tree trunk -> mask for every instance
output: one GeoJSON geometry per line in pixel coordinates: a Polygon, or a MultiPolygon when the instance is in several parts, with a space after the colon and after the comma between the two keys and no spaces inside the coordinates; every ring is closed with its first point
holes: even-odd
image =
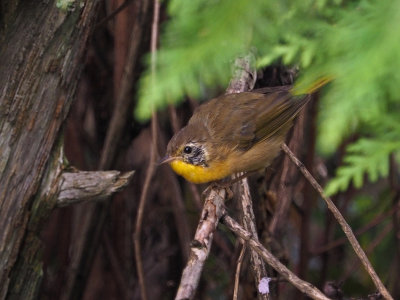
{"type": "Polygon", "coordinates": [[[33,299],[37,294],[42,276],[41,260],[40,256],[41,246],[38,234],[42,221],[46,219],[56,202],[52,180],[60,175],[63,170],[60,130],[74,96],[77,83],[82,67],[81,61],[88,38],[93,28],[97,13],[98,1],[75,1],[63,8],[57,8],[56,1],[11,1],[7,4],[1,4],[0,53],[0,212],[0,299],[33,299]]]}

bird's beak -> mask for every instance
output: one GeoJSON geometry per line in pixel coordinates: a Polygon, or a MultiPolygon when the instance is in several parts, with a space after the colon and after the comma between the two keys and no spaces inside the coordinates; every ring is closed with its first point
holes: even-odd
{"type": "Polygon", "coordinates": [[[177,159],[176,157],[172,157],[167,155],[167,156],[164,157],[158,161],[159,166],[160,165],[163,164],[168,163],[177,159]]]}

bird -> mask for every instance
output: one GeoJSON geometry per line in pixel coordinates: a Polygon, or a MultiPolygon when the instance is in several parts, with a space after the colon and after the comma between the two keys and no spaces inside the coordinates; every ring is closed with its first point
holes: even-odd
{"type": "Polygon", "coordinates": [[[242,172],[247,173],[265,168],[270,165],[273,159],[277,156],[294,119],[309,100],[309,94],[299,96],[295,95],[287,88],[278,88],[266,93],[256,91],[222,95],[207,102],[196,108],[187,125],[175,134],[168,143],[165,157],[160,160],[160,164],[168,163],[175,172],[191,182],[198,184],[219,181],[231,175],[242,172]]]}

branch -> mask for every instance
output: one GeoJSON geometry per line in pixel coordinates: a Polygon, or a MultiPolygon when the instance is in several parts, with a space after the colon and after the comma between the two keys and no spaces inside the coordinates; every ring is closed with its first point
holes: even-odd
{"type": "Polygon", "coordinates": [[[233,296],[233,300],[237,300],[238,298],[239,283],[240,277],[241,266],[242,266],[244,255],[246,251],[246,245],[243,241],[242,243],[242,248],[240,252],[239,259],[238,257],[237,263],[235,277],[234,289],[233,296]]]}
{"type": "MultiPolygon", "coordinates": [[[[247,56],[240,57],[235,60],[233,77],[228,86],[225,94],[245,92],[244,91],[252,90],[255,84],[257,77],[257,72],[255,66],[255,56],[251,51],[247,56]]],[[[244,178],[240,183],[240,196],[243,215],[242,223],[245,229],[251,232],[255,239],[258,240],[254,213],[253,210],[253,206],[248,183],[247,178],[244,178]]],[[[256,287],[263,277],[267,277],[267,273],[263,261],[255,251],[251,250],[250,252],[254,278],[256,287]]],[[[267,300],[269,298],[268,294],[258,294],[259,299],[267,300]]]]}
{"type": "Polygon", "coordinates": [[[244,92],[247,91],[252,90],[255,84],[257,77],[257,73],[255,65],[256,60],[254,55],[251,51],[250,53],[242,57],[236,58],[234,65],[234,74],[225,93],[227,94],[244,92]]]}
{"type": "Polygon", "coordinates": [[[123,173],[116,171],[78,171],[76,172],[66,172],[61,174],[59,191],[57,196],[56,205],[60,207],[68,206],[74,204],[85,201],[100,200],[106,199],[115,193],[119,191],[128,184],[134,173],[134,171],[123,173]]]}
{"type": "MultiPolygon", "coordinates": [[[[240,196],[243,214],[243,226],[246,230],[250,232],[254,240],[258,241],[258,238],[252,200],[251,198],[250,191],[247,178],[244,178],[241,182],[241,194],[240,196]]],[[[250,259],[253,270],[254,277],[256,286],[259,284],[262,278],[267,277],[266,269],[263,261],[256,251],[250,248],[250,259]]],[[[259,299],[269,299],[269,294],[261,294],[258,290],[258,295],[259,299]]]]}
{"type": "Polygon", "coordinates": [[[327,204],[328,208],[333,214],[337,220],[348,239],[356,254],[361,261],[364,267],[372,279],[375,285],[381,294],[385,299],[391,300],[393,299],[383,284],[373,268],[367,257],[365,253],[358,242],[351,228],[346,221],[331,199],[325,195],[322,188],[302,163],[298,160],[287,146],[288,145],[284,144],[282,146],[283,151],[287,154],[292,161],[300,170],[304,176],[325,201],[327,204]]]}
{"type": "Polygon", "coordinates": [[[189,256],[189,260],[183,272],[180,284],[175,298],[176,300],[185,299],[193,299],[197,288],[204,264],[210,252],[213,235],[224,210],[223,206],[226,194],[225,189],[212,188],[205,201],[200,219],[193,242],[192,242],[189,256]]]}
{"type": "MultiPolygon", "coordinates": [[[[141,246],[141,235],[145,204],[147,199],[148,192],[151,186],[151,181],[155,172],[157,152],[158,130],[158,123],[157,114],[153,108],[151,124],[152,140],[152,144],[149,164],[146,173],[145,181],[141,195],[136,219],[135,230],[133,236],[135,255],[136,268],[137,270],[140,287],[141,297],[144,300],[148,300],[145,278],[142,261],[141,246]]],[[[154,82],[157,42],[158,38],[158,34],[160,2],[158,0],[154,0],[153,15],[151,39],[151,70],[154,82]]]]}
{"type": "Polygon", "coordinates": [[[248,246],[259,254],[263,259],[266,262],[288,281],[296,287],[305,294],[313,299],[329,300],[321,291],[308,282],[304,281],[299,278],[285,266],[267,250],[263,247],[261,243],[253,238],[251,233],[248,232],[229,216],[225,214],[222,218],[222,222],[232,231],[238,236],[247,242],[248,246]]]}
{"type": "MultiPolygon", "coordinates": [[[[115,87],[119,90],[109,125],[100,159],[99,168],[104,170],[110,167],[115,157],[116,152],[118,148],[118,142],[122,136],[124,127],[131,112],[129,108],[132,103],[133,96],[132,98],[131,92],[135,82],[134,77],[135,73],[135,69],[139,60],[138,57],[138,53],[142,44],[143,27],[146,20],[145,16],[147,15],[150,5],[150,0],[139,1],[139,13],[137,19],[133,25],[127,56],[126,63],[119,87],[115,87]]],[[[121,6],[127,5],[131,1],[126,1],[121,6]]]]}

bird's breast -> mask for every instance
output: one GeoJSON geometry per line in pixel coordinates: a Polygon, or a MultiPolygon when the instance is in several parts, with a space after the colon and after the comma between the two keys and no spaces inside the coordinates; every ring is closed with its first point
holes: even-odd
{"type": "Polygon", "coordinates": [[[175,160],[170,163],[173,170],[178,174],[182,176],[187,180],[194,183],[198,184],[207,182],[214,181],[224,178],[228,176],[232,173],[230,166],[222,162],[215,162],[211,164],[207,167],[190,164],[180,160],[175,160]]]}

